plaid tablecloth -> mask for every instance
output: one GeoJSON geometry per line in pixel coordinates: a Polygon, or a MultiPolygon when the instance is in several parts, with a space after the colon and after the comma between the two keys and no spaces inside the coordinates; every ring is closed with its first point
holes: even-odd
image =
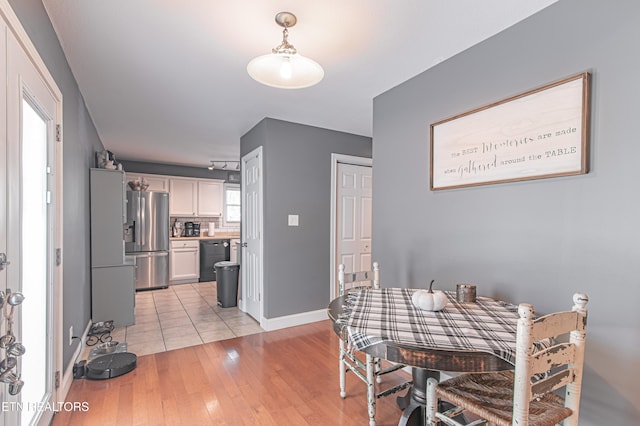
{"type": "Polygon", "coordinates": [[[516,330],[518,317],[517,305],[509,304],[488,298],[478,297],[476,303],[457,303],[454,292],[445,292],[450,300],[445,308],[438,312],[423,311],[413,306],[411,297],[415,289],[383,288],[354,291],[347,296],[344,308],[345,315],[342,320],[349,336],[350,343],[354,349],[361,350],[371,345],[384,341],[388,341],[438,349],[481,351],[494,354],[515,365],[516,330]]]}

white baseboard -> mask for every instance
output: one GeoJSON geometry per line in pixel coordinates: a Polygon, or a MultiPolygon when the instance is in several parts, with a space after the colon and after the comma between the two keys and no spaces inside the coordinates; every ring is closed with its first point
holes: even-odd
{"type": "Polygon", "coordinates": [[[80,339],[80,344],[77,348],[73,355],[62,376],[62,379],[58,391],[57,398],[59,402],[64,402],[68,393],[74,378],[73,377],[73,368],[78,359],[82,353],[84,349],[87,336],[92,324],[91,321],[89,321],[80,339]]]}
{"type": "Polygon", "coordinates": [[[326,308],[320,310],[301,313],[279,317],[273,318],[264,318],[261,322],[261,327],[267,331],[271,331],[289,327],[291,327],[321,321],[328,319],[327,311],[326,308]]]}

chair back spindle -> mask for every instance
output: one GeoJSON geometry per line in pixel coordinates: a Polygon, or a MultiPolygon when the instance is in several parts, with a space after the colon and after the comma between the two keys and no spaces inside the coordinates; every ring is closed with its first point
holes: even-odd
{"type": "Polygon", "coordinates": [[[338,268],[339,297],[356,288],[371,287],[376,289],[380,289],[379,262],[373,262],[371,270],[355,272],[345,272],[345,264],[340,264],[338,268]]]}

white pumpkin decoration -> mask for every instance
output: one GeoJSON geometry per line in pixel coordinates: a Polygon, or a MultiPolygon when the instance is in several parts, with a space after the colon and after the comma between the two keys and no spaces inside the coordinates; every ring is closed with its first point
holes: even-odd
{"type": "Polygon", "coordinates": [[[428,290],[416,290],[412,296],[412,302],[417,308],[428,311],[438,311],[443,309],[448,304],[448,298],[444,292],[437,290],[432,290],[432,286],[435,280],[432,280],[428,290]]]}

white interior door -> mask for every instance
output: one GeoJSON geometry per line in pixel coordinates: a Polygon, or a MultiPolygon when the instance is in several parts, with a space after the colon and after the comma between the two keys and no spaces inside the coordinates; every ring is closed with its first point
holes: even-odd
{"type": "MultiPolygon", "coordinates": [[[[55,375],[60,363],[55,354],[60,352],[60,336],[56,326],[60,307],[58,290],[59,270],[55,252],[60,235],[56,223],[58,193],[56,189],[61,182],[55,172],[61,162],[57,161],[58,149],[56,140],[58,125],[61,121],[61,94],[46,83],[51,76],[41,74],[42,63],[34,64],[33,55],[28,55],[22,43],[9,30],[6,34],[7,79],[6,106],[7,132],[6,147],[6,183],[3,182],[3,199],[6,203],[6,228],[2,231],[6,239],[6,251],[11,263],[7,268],[2,290],[13,295],[24,294],[24,302],[15,307],[11,329],[16,341],[21,343],[26,349],[14,368],[15,377],[13,392],[8,384],[0,383],[6,401],[22,402],[22,410],[7,410],[5,417],[6,424],[25,425],[49,424],[53,415],[53,409],[39,409],[38,407],[53,407],[56,399],[55,375]],[[15,392],[17,382],[25,384],[19,393],[15,392]]],[[[3,323],[8,326],[12,306],[5,306],[3,323]]],[[[4,348],[2,356],[6,357],[11,348],[4,348]]]]}
{"type": "Polygon", "coordinates": [[[242,158],[242,201],[241,205],[242,217],[241,223],[242,228],[241,263],[242,277],[241,281],[242,291],[242,306],[246,312],[261,323],[263,309],[262,304],[263,272],[263,243],[262,236],[263,216],[262,193],[263,189],[262,182],[262,148],[260,147],[242,158]]]}
{"type": "MultiPolygon", "coordinates": [[[[366,270],[371,268],[372,215],[372,168],[368,166],[338,163],[337,178],[337,263],[345,264],[345,271],[349,272],[366,270]]],[[[334,294],[337,294],[337,289],[334,289],[334,294]]]]}

